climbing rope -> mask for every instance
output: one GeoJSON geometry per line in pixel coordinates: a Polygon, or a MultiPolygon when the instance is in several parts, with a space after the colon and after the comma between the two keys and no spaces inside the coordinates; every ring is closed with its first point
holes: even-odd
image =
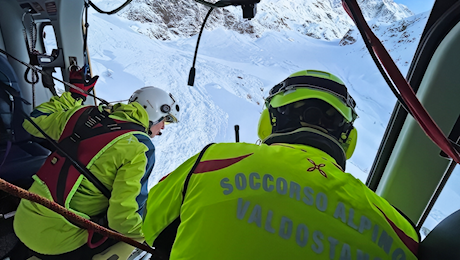
{"type": "Polygon", "coordinates": [[[65,217],[69,221],[89,231],[93,231],[102,235],[109,238],[126,243],[151,254],[156,254],[156,250],[144,244],[138,242],[132,239],[115,232],[97,224],[89,220],[79,216],[56,203],[39,195],[30,192],[14,185],[0,178],[0,189],[14,196],[34,202],[39,204],[65,217]]]}
{"type": "MultiPolygon", "coordinates": [[[[33,56],[39,52],[36,50],[37,26],[33,17],[30,13],[30,9],[22,15],[23,33],[27,49],[29,54],[30,62],[33,65],[38,65],[38,60],[33,56]],[[30,40],[27,31],[27,27],[25,23],[25,17],[27,13],[30,17],[30,24],[29,28],[30,40]]],[[[28,75],[30,71],[30,68],[27,68],[24,74],[25,81],[32,85],[32,105],[34,109],[36,107],[35,84],[38,83],[39,79],[38,73],[36,71],[32,71],[31,80],[28,79],[28,75]]]]}

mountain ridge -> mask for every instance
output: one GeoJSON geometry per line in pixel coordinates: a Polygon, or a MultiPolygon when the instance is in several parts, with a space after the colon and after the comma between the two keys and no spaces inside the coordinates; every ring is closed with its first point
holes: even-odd
{"type": "MultiPolygon", "coordinates": [[[[257,13],[254,19],[246,20],[242,18],[241,8],[232,6],[213,10],[204,29],[211,30],[221,27],[258,38],[267,31],[275,31],[292,30],[317,39],[330,40],[341,39],[354,25],[342,7],[341,0],[291,0],[287,1],[265,0],[258,4],[257,13]]],[[[118,14],[131,21],[140,22],[136,25],[131,28],[154,39],[169,40],[189,37],[198,34],[205,16],[209,8],[194,1],[188,0],[172,1],[134,0],[118,14]]],[[[395,3],[393,0],[358,0],[364,16],[368,20],[381,23],[391,23],[414,15],[405,5],[395,3]]],[[[103,5],[109,5],[108,9],[117,5],[105,0],[100,0],[96,3],[103,5]]]]}

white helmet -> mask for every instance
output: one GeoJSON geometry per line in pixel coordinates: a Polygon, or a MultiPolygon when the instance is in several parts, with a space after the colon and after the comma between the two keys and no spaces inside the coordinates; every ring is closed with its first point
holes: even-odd
{"type": "Polygon", "coordinates": [[[179,114],[179,106],[174,98],[172,94],[168,93],[161,89],[156,87],[151,86],[147,86],[137,90],[133,93],[129,100],[129,103],[133,102],[137,102],[143,106],[146,110],[148,114],[150,123],[151,125],[155,125],[165,118],[165,123],[177,123],[179,114]]]}

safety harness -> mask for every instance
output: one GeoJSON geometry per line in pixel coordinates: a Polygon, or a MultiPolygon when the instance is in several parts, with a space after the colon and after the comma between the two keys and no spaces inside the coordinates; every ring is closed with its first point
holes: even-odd
{"type": "MultiPolygon", "coordinates": [[[[98,108],[94,106],[88,106],[80,109],[73,114],[67,123],[63,132],[58,142],[61,147],[65,149],[66,153],[86,167],[96,155],[113,140],[118,137],[129,132],[136,131],[145,132],[145,128],[138,124],[122,121],[112,119],[108,117],[108,112],[104,111],[100,112],[98,108]]],[[[75,168],[73,163],[59,151],[54,151],[46,160],[44,164],[36,174],[47,186],[50,191],[54,201],[63,206],[68,208],[68,204],[73,194],[69,197],[70,193],[79,185],[82,179],[80,171],[75,168]]],[[[110,198],[110,191],[103,185],[100,182],[95,176],[91,174],[94,179],[87,178],[108,198],[110,198]],[[99,183],[94,182],[99,181],[99,183]]]]}

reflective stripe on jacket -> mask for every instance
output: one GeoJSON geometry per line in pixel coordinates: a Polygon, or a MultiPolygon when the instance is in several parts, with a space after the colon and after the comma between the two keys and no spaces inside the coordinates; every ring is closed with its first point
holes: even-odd
{"type": "Polygon", "coordinates": [[[369,259],[414,259],[418,246],[418,236],[412,225],[386,201],[367,188],[363,183],[348,173],[344,173],[331,157],[319,150],[305,145],[275,144],[270,146],[239,143],[226,144],[216,144],[209,147],[191,175],[183,198],[184,183],[199,155],[192,157],[150,190],[143,228],[146,240],[150,245],[161,242],[168,226],[180,217],[180,223],[171,253],[171,259],[369,259]]]}
{"type": "MultiPolygon", "coordinates": [[[[86,218],[100,214],[107,211],[108,224],[110,228],[130,237],[138,240],[143,238],[141,216],[147,195],[142,187],[147,186],[147,182],[154,163],[154,147],[148,135],[142,132],[134,131],[118,137],[101,150],[88,165],[90,170],[111,192],[110,201],[90,182],[81,175],[81,182],[67,207],[77,214],[86,218]]],[[[17,235],[24,244],[38,253],[55,255],[71,251],[86,243],[88,236],[87,231],[79,228],[69,222],[63,217],[42,206],[26,200],[22,200],[15,215],[14,228],[17,235]]],[[[50,101],[39,106],[32,113],[33,120],[55,140],[59,139],[69,118],[81,107],[81,102],[74,100],[67,91],[60,97],[53,97],[50,101]]],[[[116,119],[148,126],[148,116],[145,110],[136,103],[131,104],[116,104],[110,117],[116,119]]],[[[46,185],[36,175],[29,191],[53,200],[50,192],[46,185]]],[[[36,136],[42,136],[29,122],[25,122],[24,126],[27,131],[36,136]]]]}

